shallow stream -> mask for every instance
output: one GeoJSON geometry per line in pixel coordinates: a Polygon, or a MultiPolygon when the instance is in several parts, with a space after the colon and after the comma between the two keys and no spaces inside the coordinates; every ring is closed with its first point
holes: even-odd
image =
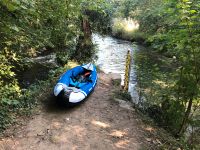
{"type": "Polygon", "coordinates": [[[125,72],[125,67],[127,51],[130,50],[132,58],[130,76],[129,91],[132,97],[134,103],[138,103],[139,96],[136,90],[136,86],[137,82],[136,77],[135,66],[133,57],[133,53],[138,50],[139,50],[139,46],[130,42],[122,40],[117,39],[109,36],[102,36],[97,34],[93,34],[93,41],[97,46],[97,54],[98,58],[96,62],[96,63],[100,68],[102,70],[106,73],[115,73],[120,74],[123,79],[125,72]]]}
{"type": "MultiPolygon", "coordinates": [[[[136,78],[135,66],[133,57],[133,53],[139,50],[139,46],[130,42],[124,40],[120,40],[112,37],[110,36],[102,36],[98,34],[93,34],[92,39],[94,44],[96,44],[97,48],[97,54],[98,58],[96,61],[96,63],[100,68],[102,70],[106,73],[113,73],[120,74],[122,78],[123,77],[125,72],[125,63],[126,59],[127,51],[130,50],[132,58],[130,75],[129,90],[130,93],[132,97],[134,103],[138,104],[138,94],[136,88],[137,81],[136,78]]],[[[47,78],[48,76],[48,71],[53,68],[57,66],[56,63],[56,57],[54,53],[53,53],[41,56],[32,59],[31,61],[33,61],[34,65],[29,69],[25,71],[24,72],[19,78],[19,80],[22,85],[22,87],[27,87],[38,80],[43,80],[47,78]]]]}

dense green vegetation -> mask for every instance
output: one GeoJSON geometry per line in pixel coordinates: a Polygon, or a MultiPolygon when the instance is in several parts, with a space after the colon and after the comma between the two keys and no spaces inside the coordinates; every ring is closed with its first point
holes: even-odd
{"type": "MultiPolygon", "coordinates": [[[[17,78],[24,70],[32,68],[29,59],[37,56],[46,51],[53,51],[57,53],[57,62],[61,65],[66,64],[68,60],[73,59],[80,61],[84,61],[94,53],[93,45],[91,42],[91,31],[90,24],[84,24],[84,22],[88,22],[88,15],[84,12],[95,12],[103,16],[107,16],[107,13],[102,11],[108,7],[104,0],[87,1],[85,0],[75,0],[71,1],[65,0],[28,0],[0,0],[0,60],[1,58],[0,67],[0,121],[0,130],[6,127],[13,115],[13,110],[23,108],[30,104],[24,104],[24,102],[30,103],[34,103],[32,99],[32,94],[36,91],[32,89],[25,90],[21,88],[17,78]]],[[[92,24],[91,28],[96,28],[92,24]]]]}
{"type": "Polygon", "coordinates": [[[71,59],[81,62],[86,61],[96,52],[91,40],[91,32],[110,33],[112,30],[112,35],[128,40],[137,41],[151,47],[148,53],[144,52],[135,54],[138,77],[138,89],[140,96],[140,108],[147,112],[163,127],[169,131],[175,136],[180,137],[186,132],[191,133],[186,139],[191,147],[195,144],[199,144],[196,139],[199,132],[200,120],[199,116],[200,112],[200,42],[200,0],[122,0],[73,0],[75,1],[67,0],[0,0],[0,83],[0,130],[5,128],[9,124],[14,112],[20,111],[31,108],[35,101],[32,97],[36,93],[34,89],[40,89],[41,83],[27,90],[22,89],[16,77],[24,70],[32,67],[28,60],[39,55],[45,51],[55,50],[58,64],[62,65],[66,64],[71,59]]]}
{"type": "MultiPolygon", "coordinates": [[[[199,133],[199,125],[200,120],[199,116],[200,96],[200,51],[199,47],[200,41],[200,0],[181,0],[177,1],[173,0],[169,0],[165,1],[161,0],[125,0],[124,2],[117,1],[119,6],[116,12],[116,17],[124,17],[133,19],[139,23],[139,28],[137,32],[140,32],[144,39],[146,44],[151,47],[152,51],[151,53],[158,52],[161,54],[154,58],[155,59],[159,58],[160,62],[156,62],[152,63],[148,57],[142,58],[141,54],[136,55],[136,63],[138,63],[138,68],[137,66],[140,92],[141,95],[145,95],[146,101],[150,105],[151,113],[157,120],[158,118],[160,124],[177,136],[181,136],[188,128],[192,132],[191,136],[199,133]],[[163,54],[167,59],[163,59],[163,54]]],[[[190,136],[188,143],[192,145],[195,140],[190,136]]]]}

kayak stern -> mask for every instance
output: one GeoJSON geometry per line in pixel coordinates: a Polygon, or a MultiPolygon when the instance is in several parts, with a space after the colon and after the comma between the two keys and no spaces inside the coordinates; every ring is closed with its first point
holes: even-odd
{"type": "Polygon", "coordinates": [[[71,94],[69,96],[69,102],[72,103],[78,103],[82,101],[84,99],[85,99],[86,96],[81,92],[71,92],[71,94]]]}

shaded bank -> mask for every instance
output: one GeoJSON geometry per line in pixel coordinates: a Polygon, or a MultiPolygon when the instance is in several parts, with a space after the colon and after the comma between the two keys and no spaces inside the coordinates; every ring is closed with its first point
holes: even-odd
{"type": "MultiPolygon", "coordinates": [[[[97,54],[98,60],[97,58],[96,63],[100,68],[100,69],[106,73],[116,73],[121,75],[121,77],[123,77],[125,73],[125,64],[127,51],[130,50],[132,54],[139,50],[139,48],[137,44],[134,44],[129,41],[122,40],[114,38],[110,36],[103,36],[96,34],[94,34],[93,37],[94,44],[98,45],[97,46],[97,54]]],[[[136,77],[135,66],[134,59],[132,59],[131,68],[130,78],[129,91],[130,92],[133,99],[134,103],[138,103],[138,95],[136,90],[136,86],[137,82],[136,77]]]]}

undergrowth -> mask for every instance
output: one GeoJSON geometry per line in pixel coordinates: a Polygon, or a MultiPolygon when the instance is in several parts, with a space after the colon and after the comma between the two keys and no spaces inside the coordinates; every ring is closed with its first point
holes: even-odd
{"type": "MultiPolygon", "coordinates": [[[[177,139],[170,133],[162,128],[161,129],[152,117],[150,117],[148,113],[146,113],[140,108],[136,105],[133,105],[135,111],[132,113],[136,112],[138,117],[138,120],[141,120],[141,129],[144,135],[144,140],[148,140],[148,145],[143,145],[142,149],[147,150],[145,149],[162,150],[176,150],[178,149],[183,150],[181,149],[189,150],[189,149],[184,138],[181,138],[177,139]]],[[[123,91],[121,87],[120,89],[120,80],[112,80],[112,85],[113,85],[115,89],[110,99],[112,99],[110,100],[119,99],[127,101],[131,101],[131,97],[130,93],[123,91]]]]}
{"type": "Polygon", "coordinates": [[[68,66],[64,66],[66,67],[60,67],[54,70],[50,70],[48,79],[43,81],[38,81],[37,83],[33,84],[27,89],[23,89],[22,91],[22,95],[17,99],[9,102],[10,103],[1,102],[0,105],[0,134],[11,125],[17,123],[16,120],[19,116],[27,116],[31,115],[34,109],[37,105],[40,100],[40,97],[42,97],[42,95],[47,93],[48,91],[52,91],[48,89],[52,89],[53,92],[53,87],[56,81],[60,75],[68,69],[68,66]]]}

